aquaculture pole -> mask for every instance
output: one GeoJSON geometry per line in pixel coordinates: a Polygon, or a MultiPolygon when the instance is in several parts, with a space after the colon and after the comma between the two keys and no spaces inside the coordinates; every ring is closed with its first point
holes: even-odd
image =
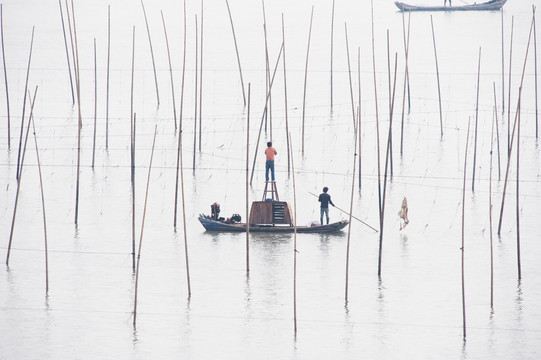
{"type": "Polygon", "coordinates": [[[203,3],[204,0],[201,0],[201,21],[200,52],[200,66],[199,73],[200,77],[199,84],[199,150],[201,153],[202,147],[201,148],[202,135],[202,104],[203,74],[203,12],[204,8],[203,3]]]}
{"type": "MultiPolygon", "coordinates": [[[[3,29],[3,4],[0,4],[0,27],[2,47],[2,52],[3,64],[5,83],[6,96],[7,114],[7,125],[8,147],[8,151],[11,147],[11,143],[10,118],[9,95],[7,74],[5,56],[4,40],[3,29]]],[[[71,71],[70,76],[71,78],[71,71]]]]}
{"type": "Polygon", "coordinates": [[[439,75],[438,60],[436,48],[436,44],[434,32],[434,27],[433,25],[432,14],[430,18],[431,19],[431,23],[433,40],[435,57],[436,70],[437,74],[438,94],[439,101],[440,119],[441,137],[443,137],[443,133],[442,114],[441,95],[440,84],[439,75]]]}
{"type": "Polygon", "coordinates": [[[290,141],[290,146],[288,150],[290,152],[291,160],[293,185],[294,203],[294,214],[293,218],[294,234],[294,246],[293,250],[294,258],[294,270],[293,268],[294,278],[293,284],[294,288],[293,290],[294,298],[294,329],[295,335],[297,332],[297,281],[297,236],[296,238],[297,232],[296,220],[297,218],[296,187],[295,182],[295,174],[294,167],[292,145],[290,141]]]}
{"type": "Polygon", "coordinates": [[[345,27],[345,35],[346,45],[347,55],[348,67],[348,71],[350,90],[351,106],[352,110],[352,114],[353,124],[355,128],[355,132],[356,130],[356,120],[355,111],[354,107],[355,107],[353,95],[353,89],[351,75],[350,57],[349,52],[349,46],[347,28],[347,23],[344,23],[345,27]]]}
{"type": "Polygon", "coordinates": [[[493,235],[492,212],[492,176],[493,154],[494,132],[494,123],[497,123],[497,117],[493,117],[491,128],[491,142],[490,159],[489,182],[489,216],[490,238],[490,298],[491,310],[493,307],[493,292],[494,278],[493,255],[493,235]]]}
{"type": "Polygon", "coordinates": [[[313,16],[314,6],[312,6],[310,22],[309,34],[308,39],[307,50],[305,68],[304,85],[303,98],[303,102],[302,125],[302,154],[304,154],[304,141],[305,135],[304,137],[305,129],[305,113],[307,81],[307,74],[308,64],[310,45],[311,35],[313,16]]]}
{"type": "Polygon", "coordinates": [[[157,76],[155,62],[154,58],[153,49],[149,27],[146,13],[145,8],[143,2],[143,0],[141,0],[141,4],[145,20],[150,49],[153,67],[156,90],[157,100],[157,104],[158,108],[160,104],[157,76]]]}
{"type": "Polygon", "coordinates": [[[108,5],[108,29],[107,48],[108,46],[107,55],[107,68],[106,73],[107,71],[106,88],[106,150],[108,150],[108,146],[109,124],[109,87],[110,59],[110,5],[108,5]]]}
{"type": "Polygon", "coordinates": [[[335,0],[333,0],[332,4],[331,21],[331,29],[330,50],[330,98],[331,110],[333,107],[333,53],[334,31],[334,20],[335,4],[335,0]]]}
{"type": "Polygon", "coordinates": [[[510,142],[511,144],[510,133],[510,111],[511,105],[510,107],[511,101],[511,77],[512,55],[513,36],[514,22],[514,17],[512,17],[511,32],[510,46],[509,63],[509,81],[508,87],[509,85],[508,96],[508,129],[507,133],[508,141],[507,145],[508,152],[507,150],[508,157],[510,157],[511,147],[510,142]]]}
{"type": "Polygon", "coordinates": [[[404,11],[402,11],[403,29],[404,35],[405,57],[405,71],[404,75],[403,98],[402,107],[401,130],[400,153],[401,157],[403,155],[404,123],[405,102],[406,92],[406,86],[408,89],[408,105],[409,103],[409,78],[408,59],[410,32],[410,16],[411,12],[408,13],[408,25],[407,42],[406,40],[404,20],[404,11]]]}
{"type": "Polygon", "coordinates": [[[196,160],[196,153],[197,133],[197,129],[198,95],[198,63],[198,27],[197,14],[195,14],[195,77],[194,75],[195,83],[194,97],[195,101],[194,108],[194,112],[193,143],[193,161],[192,168],[195,172],[196,160]]]}
{"type": "MultiPolygon", "coordinates": [[[[266,84],[265,91],[268,92],[269,90],[270,74],[270,70],[268,48],[267,33],[266,16],[265,11],[264,0],[262,0],[263,21],[264,39],[265,46],[265,50],[266,76],[265,74],[266,84]]],[[[266,112],[266,120],[269,119],[269,124],[270,142],[273,139],[272,134],[272,97],[270,94],[269,99],[268,107],[265,108],[266,112]]],[[[265,121],[265,130],[267,130],[267,121],[265,121]]]]}
{"type": "Polygon", "coordinates": [[[135,269],[136,264],[135,255],[135,151],[136,115],[134,112],[133,104],[134,102],[134,71],[135,49],[135,26],[133,26],[132,33],[132,51],[131,74],[131,89],[130,112],[130,144],[131,150],[130,155],[131,161],[131,179],[132,187],[131,185],[132,195],[132,269],[135,269]]]}
{"type": "Polygon", "coordinates": [[[246,146],[246,166],[245,170],[246,176],[246,264],[247,274],[250,270],[249,261],[249,235],[250,231],[249,194],[249,148],[250,116],[250,82],[248,85],[248,103],[247,124],[247,128],[246,133],[247,131],[246,146]]]}
{"type": "MultiPolygon", "coordinates": [[[[286,63],[285,42],[284,19],[283,12],[282,14],[282,38],[283,42],[282,45],[283,53],[282,57],[283,63],[284,85],[284,98],[285,104],[284,106],[285,110],[286,132],[286,137],[287,147],[289,150],[289,142],[290,140],[289,135],[288,112],[287,91],[286,68],[286,63]]],[[[290,175],[290,155],[288,150],[288,178],[290,175]]]]}
{"type": "Polygon", "coordinates": [[[504,41],[504,23],[503,10],[503,6],[502,6],[500,11],[501,15],[501,48],[502,54],[501,59],[501,63],[502,71],[501,69],[502,83],[502,117],[505,112],[505,77],[504,70],[505,66],[504,61],[505,56],[504,41]]]}
{"type": "Polygon", "coordinates": [[[480,78],[480,74],[481,52],[481,48],[480,46],[479,51],[478,69],[477,88],[477,93],[476,110],[475,125],[474,146],[473,166],[472,175],[472,192],[474,192],[475,177],[476,163],[476,154],[477,144],[478,122],[478,118],[479,98],[480,78]]]}
{"type": "Polygon", "coordinates": [[[243,94],[244,105],[246,105],[246,99],[244,87],[241,65],[237,42],[236,38],[235,33],[232,17],[229,5],[227,0],[226,1],[226,3],[229,15],[232,31],[235,46],[238,63],[240,77],[242,90],[243,94]]]}
{"type": "Polygon", "coordinates": [[[171,87],[172,97],[173,113],[174,117],[175,133],[177,129],[177,121],[176,108],[175,99],[174,86],[173,75],[170,51],[167,33],[166,26],[163,14],[163,11],[161,11],[162,24],[163,24],[164,31],[166,43],[168,58],[170,77],[171,87]]]}
{"type": "Polygon", "coordinates": [[[355,184],[355,174],[356,166],[357,158],[356,160],[357,155],[356,151],[358,134],[357,133],[357,127],[359,126],[358,120],[354,127],[354,137],[355,137],[353,150],[354,154],[353,159],[353,166],[352,183],[350,205],[349,213],[348,234],[346,252],[346,268],[345,291],[345,301],[347,306],[348,298],[349,271],[350,240],[351,238],[351,227],[353,207],[354,194],[355,184]]]}
{"type": "Polygon", "coordinates": [[[140,265],[140,260],[142,245],[143,233],[145,221],[147,204],[151,172],[153,156],[157,131],[157,125],[155,125],[155,130],[154,134],[150,160],[147,181],[145,196],[145,200],[144,204],[140,236],[139,243],[137,259],[136,275],[135,286],[134,309],[133,315],[134,315],[133,325],[136,326],[137,304],[138,285],[138,281],[140,265]]]}
{"type": "Polygon", "coordinates": [[[94,120],[93,139],[93,143],[92,164],[92,169],[94,169],[95,159],[96,136],[97,116],[97,65],[96,44],[96,40],[94,37],[94,86],[94,120]]]}
{"type": "Polygon", "coordinates": [[[357,109],[358,121],[358,128],[357,126],[358,134],[358,156],[359,170],[358,174],[359,180],[359,190],[361,190],[361,160],[362,156],[361,147],[362,140],[361,142],[362,137],[361,126],[361,111],[362,107],[361,98],[361,92],[360,59],[360,47],[358,47],[358,84],[359,104],[357,109]]]}
{"type": "Polygon", "coordinates": [[[537,50],[536,43],[537,45],[536,36],[536,31],[535,12],[536,8],[533,4],[532,6],[533,10],[533,22],[534,44],[534,57],[535,79],[535,106],[536,128],[536,140],[538,137],[538,95],[537,74],[537,50]]]}
{"type": "Polygon", "coordinates": [[[468,144],[469,140],[470,120],[468,122],[468,129],[467,134],[465,154],[464,167],[463,195],[462,202],[462,245],[460,249],[461,251],[461,257],[462,291],[462,296],[463,318],[463,338],[466,339],[466,316],[465,293],[465,282],[464,261],[465,259],[464,254],[465,224],[465,192],[466,182],[467,162],[468,144]]]}
{"type": "MultiPolygon", "coordinates": [[[[387,43],[388,65],[388,76],[389,98],[389,118],[392,118],[392,112],[393,108],[391,94],[391,79],[390,56],[390,50],[389,31],[387,28],[387,43]]],[[[390,152],[389,150],[390,164],[390,174],[392,180],[393,174],[393,167],[392,144],[392,132],[390,132],[389,135],[389,146],[390,152]]],[[[395,80],[396,82],[396,77],[395,80]]]]}
{"type": "Polygon", "coordinates": [[[493,82],[494,96],[494,113],[495,119],[496,125],[495,123],[497,140],[498,160],[498,182],[500,179],[501,174],[500,157],[500,149],[498,121],[498,115],[496,99],[496,91],[495,82],[493,82]]]}
{"type": "MultiPolygon", "coordinates": [[[[65,47],[68,66],[68,70],[70,82],[71,91],[72,99],[72,103],[75,104],[75,99],[73,87],[73,83],[70,63],[69,54],[66,36],[63,15],[63,11],[62,7],[61,0],[59,0],[60,13],[64,40],[65,47]]],[[[3,44],[3,30],[2,32],[2,46],[3,44]]],[[[9,107],[8,109],[8,115],[9,113],[9,107]]],[[[1,9],[1,5],[0,3],[0,7],[1,9]]],[[[68,9],[65,10],[69,11],[68,9]]]]}
{"type": "Polygon", "coordinates": [[[521,267],[520,244],[520,213],[519,190],[519,183],[520,183],[519,175],[520,145],[520,97],[519,99],[518,110],[517,133],[517,160],[516,183],[516,221],[517,225],[516,229],[517,233],[517,255],[518,275],[518,279],[521,280],[521,267]]]}

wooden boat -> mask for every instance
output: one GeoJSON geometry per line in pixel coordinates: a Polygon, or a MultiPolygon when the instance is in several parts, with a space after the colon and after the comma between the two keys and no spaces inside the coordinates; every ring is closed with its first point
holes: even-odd
{"type": "Polygon", "coordinates": [[[395,1],[395,5],[402,11],[467,11],[494,10],[500,10],[507,1],[508,0],[492,0],[487,2],[478,4],[476,3],[470,5],[448,6],[423,6],[409,5],[401,2],[395,1]]]}
{"type": "MultiPolygon", "coordinates": [[[[249,218],[249,232],[292,233],[296,230],[293,225],[291,209],[288,203],[283,201],[279,201],[275,182],[267,182],[265,188],[262,201],[253,201],[249,218]],[[271,187],[269,191],[268,187],[269,183],[271,187]],[[266,197],[270,192],[270,198],[266,197]]],[[[226,219],[219,216],[220,209],[219,204],[215,203],[211,205],[211,215],[200,214],[198,219],[207,231],[228,232],[246,232],[247,228],[247,224],[241,222],[241,216],[235,213],[231,218],[226,219]]],[[[338,231],[344,228],[349,222],[345,220],[325,225],[301,226],[296,227],[297,233],[325,233],[338,231]]]]}

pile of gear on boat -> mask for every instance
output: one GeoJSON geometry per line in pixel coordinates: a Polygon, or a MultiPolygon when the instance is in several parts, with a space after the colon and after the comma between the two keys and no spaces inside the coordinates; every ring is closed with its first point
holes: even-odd
{"type": "Polygon", "coordinates": [[[204,217],[211,220],[222,222],[229,224],[234,224],[239,223],[243,220],[240,214],[234,214],[230,217],[228,218],[220,217],[220,205],[216,202],[211,205],[211,216],[210,216],[202,214],[200,215],[204,217]]]}

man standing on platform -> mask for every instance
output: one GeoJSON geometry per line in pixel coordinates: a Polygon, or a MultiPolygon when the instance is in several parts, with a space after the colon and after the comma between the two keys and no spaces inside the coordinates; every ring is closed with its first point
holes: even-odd
{"type": "Polygon", "coordinates": [[[270,181],[269,180],[269,170],[271,173],[271,177],[272,181],[275,181],[274,160],[274,156],[277,155],[277,151],[272,146],[272,142],[267,142],[267,149],[265,150],[266,158],[266,172],[265,170],[266,178],[266,182],[270,181]]]}
{"type": "Polygon", "coordinates": [[[320,224],[323,225],[323,216],[325,213],[326,217],[326,223],[329,224],[329,202],[333,207],[335,206],[331,199],[331,195],[327,194],[328,190],[328,186],[323,188],[323,193],[320,194],[318,200],[321,204],[320,215],[320,224]]]}

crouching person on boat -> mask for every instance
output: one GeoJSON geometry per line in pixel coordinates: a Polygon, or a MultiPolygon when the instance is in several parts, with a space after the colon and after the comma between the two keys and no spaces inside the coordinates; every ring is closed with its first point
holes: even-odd
{"type": "Polygon", "coordinates": [[[318,200],[321,204],[320,211],[320,222],[322,226],[323,224],[323,216],[325,213],[326,217],[326,224],[329,224],[329,202],[333,207],[335,206],[331,199],[331,196],[327,193],[328,191],[328,187],[324,187],[323,189],[323,193],[320,194],[318,200]]]}

